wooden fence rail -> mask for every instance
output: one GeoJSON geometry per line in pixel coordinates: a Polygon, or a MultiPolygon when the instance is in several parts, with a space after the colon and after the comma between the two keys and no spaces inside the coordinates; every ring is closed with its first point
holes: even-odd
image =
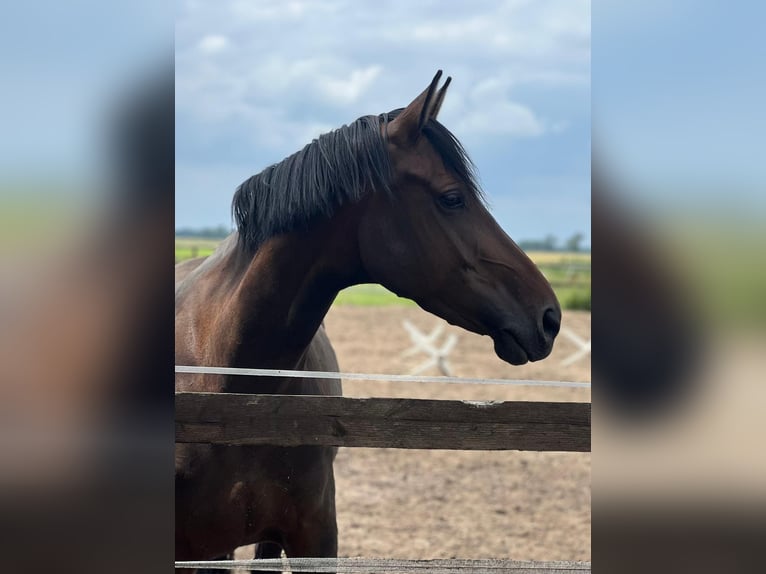
{"type": "Polygon", "coordinates": [[[357,398],[325,396],[262,395],[176,392],[176,442],[241,445],[373,447],[422,449],[483,450],[521,450],[589,452],[591,447],[590,433],[591,403],[513,402],[486,402],[387,398],[357,398]]]}

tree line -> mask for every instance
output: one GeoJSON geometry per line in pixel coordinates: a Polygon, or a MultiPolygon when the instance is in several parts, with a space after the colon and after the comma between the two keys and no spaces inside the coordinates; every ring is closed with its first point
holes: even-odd
{"type": "Polygon", "coordinates": [[[522,240],[518,242],[519,247],[525,251],[555,251],[578,252],[590,252],[590,247],[583,246],[584,234],[577,232],[568,238],[561,244],[556,236],[552,234],[548,234],[544,238],[540,239],[522,240]]]}
{"type": "Polygon", "coordinates": [[[179,228],[175,230],[175,237],[186,237],[210,239],[225,239],[232,231],[230,227],[224,225],[220,225],[216,227],[192,228],[187,227],[183,228],[179,228]]]}

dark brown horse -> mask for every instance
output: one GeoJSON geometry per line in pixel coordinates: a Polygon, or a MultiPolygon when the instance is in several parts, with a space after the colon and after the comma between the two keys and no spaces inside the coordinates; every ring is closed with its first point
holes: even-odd
{"type": "MultiPolygon", "coordinates": [[[[180,264],[177,269],[176,306],[176,364],[338,371],[335,356],[321,322],[340,289],[359,283],[379,283],[451,323],[492,338],[497,356],[514,365],[542,359],[549,354],[560,324],[561,310],[549,283],[488,213],[475,180],[472,165],[458,141],[436,118],[450,80],[437,92],[440,71],[426,90],[405,108],[377,116],[366,116],[314,140],[302,150],[244,182],[234,195],[233,210],[238,229],[210,258],[180,264]]],[[[212,559],[245,544],[262,543],[260,556],[274,555],[281,547],[289,557],[336,557],[337,537],[334,496],[333,448],[220,447],[178,444],[176,462],[176,503],[177,559],[212,559]]],[[[340,381],[287,380],[208,375],[177,375],[177,391],[188,391],[340,395],[340,381]]]]}

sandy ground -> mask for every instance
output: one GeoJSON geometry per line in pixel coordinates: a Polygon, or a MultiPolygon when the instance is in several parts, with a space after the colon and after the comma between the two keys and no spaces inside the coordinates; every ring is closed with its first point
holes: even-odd
{"type": "MultiPolygon", "coordinates": [[[[567,453],[436,451],[388,449],[346,449],[341,449],[335,463],[340,556],[407,558],[505,558],[539,560],[590,560],[590,453],[567,453]]],[[[405,319],[429,333],[441,320],[417,308],[393,307],[374,308],[345,306],[332,308],[325,322],[343,371],[406,374],[425,360],[425,356],[400,357],[411,343],[402,323],[405,319]]],[[[455,376],[520,379],[590,381],[589,356],[565,368],[561,362],[578,348],[569,339],[560,335],[549,359],[515,368],[495,357],[491,340],[448,325],[440,342],[451,332],[459,337],[449,361],[455,376]]],[[[484,400],[590,401],[589,389],[523,387],[488,385],[397,383],[366,381],[344,381],[344,395],[484,400]]],[[[590,339],[590,313],[565,311],[562,326],[586,340],[590,339]]],[[[253,557],[250,548],[237,557],[253,557]]],[[[434,367],[423,374],[440,374],[434,367]]]]}

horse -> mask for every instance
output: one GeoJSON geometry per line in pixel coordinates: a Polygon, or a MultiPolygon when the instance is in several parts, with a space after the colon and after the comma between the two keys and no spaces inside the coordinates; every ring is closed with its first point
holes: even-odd
{"type": "MultiPolygon", "coordinates": [[[[330,371],[339,372],[338,363],[322,322],[339,290],[355,284],[378,283],[454,325],[492,338],[497,356],[515,366],[548,357],[560,326],[561,310],[551,286],[527,255],[515,244],[489,213],[470,158],[456,137],[436,119],[452,78],[439,87],[441,70],[425,90],[406,107],[378,115],[365,116],[313,140],[301,150],[243,182],[235,192],[231,207],[237,228],[210,257],[180,264],[176,274],[176,364],[330,371]]],[[[176,451],[176,559],[204,560],[231,553],[236,547],[256,543],[260,557],[275,557],[283,550],[287,557],[337,557],[337,533],[333,463],[337,449],[329,447],[238,447],[179,444],[176,451]]],[[[300,395],[341,395],[340,380],[259,378],[185,373],[176,377],[176,391],[295,394],[300,395]]]]}

